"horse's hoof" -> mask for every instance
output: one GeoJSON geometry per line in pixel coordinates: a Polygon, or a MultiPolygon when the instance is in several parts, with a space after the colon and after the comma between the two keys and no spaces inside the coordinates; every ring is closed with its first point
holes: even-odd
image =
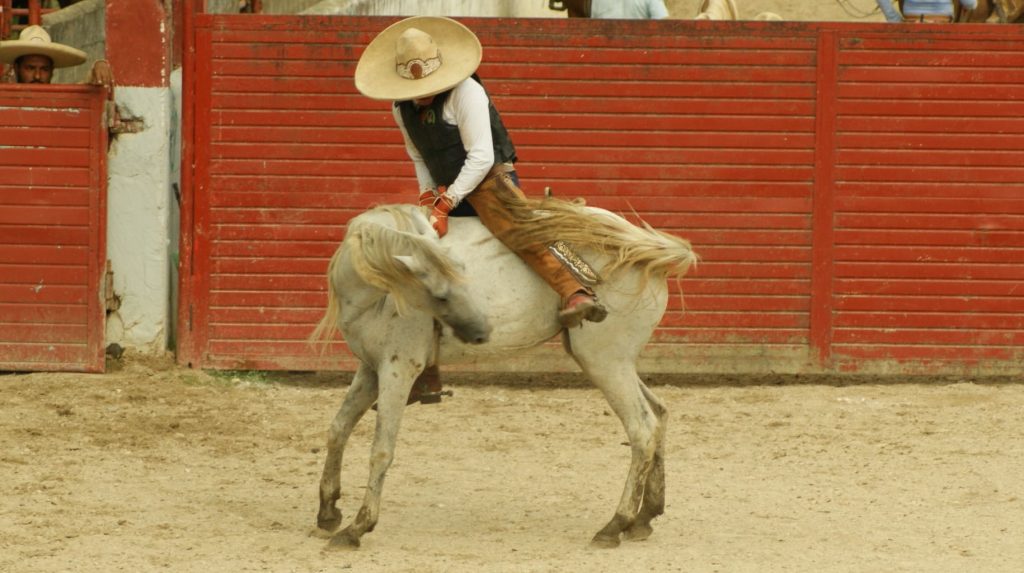
{"type": "Polygon", "coordinates": [[[333,535],[333,530],[326,530],[319,527],[315,527],[309,532],[309,536],[321,539],[330,539],[333,535]]]}
{"type": "Polygon", "coordinates": [[[327,550],[352,550],[360,548],[360,539],[347,530],[346,530],[332,536],[327,546],[327,550]]]}
{"type": "Polygon", "coordinates": [[[606,549],[617,548],[620,544],[620,540],[618,535],[607,535],[598,533],[592,540],[590,544],[592,548],[606,549]]]}
{"type": "Polygon", "coordinates": [[[328,532],[332,532],[338,529],[342,522],[342,515],[340,511],[334,508],[332,508],[325,512],[321,512],[317,519],[317,526],[318,528],[328,532]]]}
{"type": "Polygon", "coordinates": [[[630,541],[641,541],[649,538],[653,532],[653,528],[649,525],[643,525],[635,524],[623,532],[623,539],[630,541]]]}

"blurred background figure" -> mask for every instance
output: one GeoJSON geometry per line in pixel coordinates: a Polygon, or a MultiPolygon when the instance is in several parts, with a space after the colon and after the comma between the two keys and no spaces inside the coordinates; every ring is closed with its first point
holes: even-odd
{"type": "MultiPolygon", "coordinates": [[[[875,0],[888,22],[949,23],[955,21],[955,0],[898,0],[898,7],[894,5],[893,0],[875,0]]],[[[977,6],[977,0],[958,0],[961,9],[973,11],[977,6]]]]}
{"type": "Polygon", "coordinates": [[[739,10],[734,0],[703,0],[698,8],[698,12],[694,19],[701,20],[739,20],[739,10]]]}
{"type": "Polygon", "coordinates": [[[663,0],[549,0],[549,8],[558,11],[567,11],[570,18],[621,19],[663,19],[668,17],[669,13],[663,0]]]}

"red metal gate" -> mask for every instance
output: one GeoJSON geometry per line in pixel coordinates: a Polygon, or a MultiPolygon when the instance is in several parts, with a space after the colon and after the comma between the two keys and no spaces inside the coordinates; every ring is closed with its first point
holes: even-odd
{"type": "Polygon", "coordinates": [[[105,267],[107,130],[104,121],[104,93],[101,89],[83,86],[43,86],[11,85],[0,88],[0,370],[63,370],[102,371],[104,367],[104,330],[105,308],[102,284],[105,267]]]}
{"type": "MultiPolygon", "coordinates": [[[[780,372],[847,370],[898,372],[1019,372],[1024,345],[1024,290],[1018,289],[1024,250],[1024,169],[1012,158],[1024,151],[1022,32],[1014,26],[905,26],[804,23],[466,19],[486,47],[482,75],[520,151],[520,172],[528,193],[545,188],[616,211],[634,211],[655,226],[690,238],[704,261],[684,284],[686,313],[678,293],[646,353],[646,370],[780,372]]],[[[366,42],[395,18],[368,18],[200,15],[195,21],[195,60],[187,66],[193,125],[194,184],[186,188],[181,360],[204,367],[316,369],[351,366],[350,361],[317,357],[303,341],[324,307],[324,270],[349,217],[377,202],[409,201],[415,181],[387,104],[366,100],[351,85],[353,66],[366,42]]]]}

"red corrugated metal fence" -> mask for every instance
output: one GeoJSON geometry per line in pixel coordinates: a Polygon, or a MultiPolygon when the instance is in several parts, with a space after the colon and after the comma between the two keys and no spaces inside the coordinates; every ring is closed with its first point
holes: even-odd
{"type": "Polygon", "coordinates": [[[105,94],[100,89],[83,86],[43,86],[11,85],[0,88],[0,370],[70,370],[103,371],[104,309],[102,282],[105,266],[107,134],[103,116],[105,94]]]}
{"type": "MultiPolygon", "coordinates": [[[[649,370],[783,372],[860,369],[906,372],[1016,371],[1023,348],[1024,292],[1017,290],[1024,244],[1020,155],[1024,148],[1020,111],[1024,77],[1015,64],[1024,54],[1020,30],[995,26],[921,27],[841,24],[466,19],[484,43],[483,78],[519,149],[519,170],[527,192],[585,197],[591,204],[640,216],[657,227],[691,239],[704,261],[682,285],[686,304],[677,292],[645,358],[649,370]]],[[[182,361],[209,367],[310,369],[351,366],[344,360],[317,357],[304,341],[325,304],[323,273],[350,217],[375,203],[413,200],[415,180],[387,103],[369,101],[355,91],[350,77],[361,49],[394,18],[199,16],[196,21],[194,72],[194,186],[186,191],[187,272],[183,280],[182,361]]]]}

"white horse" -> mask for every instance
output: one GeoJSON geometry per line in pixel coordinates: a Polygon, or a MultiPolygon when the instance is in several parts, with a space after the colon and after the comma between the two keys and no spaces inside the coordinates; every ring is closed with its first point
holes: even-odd
{"type": "Polygon", "coordinates": [[[452,218],[448,235],[440,241],[418,207],[398,205],[378,207],[351,219],[343,242],[331,260],[328,272],[328,308],[311,339],[328,341],[338,328],[360,364],[329,432],[326,458],[319,489],[318,535],[331,538],[330,548],[359,547],[361,536],[377,524],[384,475],[392,461],[399,424],[414,380],[429,364],[472,361],[524,351],[562,334],[564,347],[603,394],[624,425],[633,458],[614,517],[592,538],[596,546],[617,547],[622,533],[627,539],[643,539],[651,534],[650,520],[663,513],[665,407],[640,379],[635,368],[638,357],[664,313],[668,298],[667,277],[681,277],[696,259],[688,242],[645,226],[639,227],[610,212],[547,199],[535,213],[543,223],[533,232],[503,239],[552,243],[557,237],[574,245],[604,277],[594,289],[609,312],[606,320],[563,331],[557,320],[558,296],[474,218],[452,218]],[[368,483],[360,510],[346,529],[333,534],[343,520],[335,504],[341,495],[340,474],[344,448],[354,427],[376,401],[377,421],[371,451],[368,483]],[[435,321],[443,324],[438,345],[435,335],[435,321]]]}

